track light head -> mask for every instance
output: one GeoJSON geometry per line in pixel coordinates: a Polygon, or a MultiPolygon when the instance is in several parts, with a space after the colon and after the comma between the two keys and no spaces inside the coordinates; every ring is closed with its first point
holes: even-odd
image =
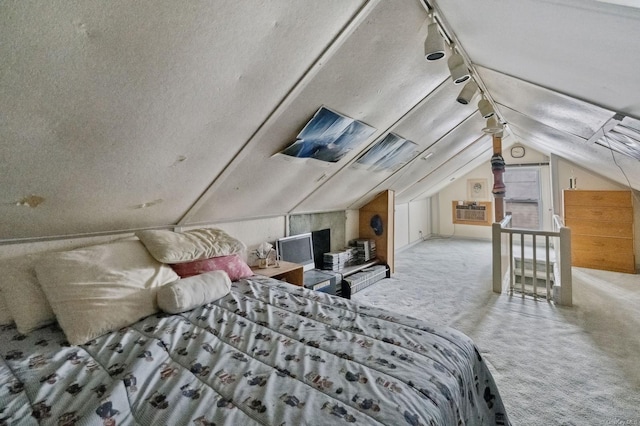
{"type": "Polygon", "coordinates": [[[444,41],[440,33],[438,25],[436,22],[431,22],[428,26],[428,34],[424,44],[425,58],[428,61],[435,61],[445,57],[444,41]]]}
{"type": "Polygon", "coordinates": [[[478,87],[476,83],[473,79],[470,79],[464,86],[456,99],[458,103],[465,105],[469,104],[475,95],[478,90],[478,87]]]}
{"type": "Polygon", "coordinates": [[[478,109],[480,113],[483,118],[487,119],[491,117],[495,114],[495,112],[489,101],[483,96],[481,100],[478,103],[478,109]]]}
{"type": "Polygon", "coordinates": [[[493,116],[488,119],[487,118],[486,127],[482,129],[483,132],[488,134],[495,135],[501,135],[503,131],[503,127],[502,123],[499,123],[495,116],[493,116]]]}
{"type": "Polygon", "coordinates": [[[454,84],[460,84],[465,82],[470,78],[470,74],[468,69],[464,61],[463,57],[452,49],[452,54],[448,60],[448,67],[454,84]]]}

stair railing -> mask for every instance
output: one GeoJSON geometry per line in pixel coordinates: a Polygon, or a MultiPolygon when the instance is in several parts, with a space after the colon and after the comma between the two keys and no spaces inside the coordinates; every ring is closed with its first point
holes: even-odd
{"type": "Polygon", "coordinates": [[[520,265],[521,289],[522,297],[525,298],[525,240],[530,238],[532,247],[532,272],[533,296],[538,298],[538,273],[537,244],[540,238],[544,238],[544,264],[543,271],[545,276],[546,294],[546,300],[552,299],[559,305],[572,306],[571,245],[571,236],[570,229],[564,226],[562,219],[557,215],[553,216],[554,231],[519,229],[511,227],[512,217],[508,213],[501,222],[492,224],[493,268],[493,292],[501,293],[507,279],[509,293],[513,294],[515,287],[515,278],[516,272],[514,250],[514,234],[519,240],[521,261],[520,265]],[[552,266],[550,253],[553,249],[555,262],[552,266]],[[551,285],[551,275],[552,271],[554,275],[554,286],[551,285]]]}
{"type": "Polygon", "coordinates": [[[556,257],[557,261],[556,268],[557,280],[559,291],[557,297],[554,293],[554,299],[559,305],[572,306],[572,274],[571,241],[571,232],[570,228],[565,227],[563,219],[559,215],[553,214],[554,231],[557,231],[559,235],[556,239],[556,257]]]}

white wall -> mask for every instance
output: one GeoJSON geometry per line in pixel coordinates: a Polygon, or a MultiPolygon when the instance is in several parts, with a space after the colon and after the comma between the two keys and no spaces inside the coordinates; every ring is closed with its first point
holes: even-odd
{"type": "Polygon", "coordinates": [[[359,210],[346,210],[346,217],[345,232],[346,240],[344,243],[346,247],[349,240],[355,239],[359,237],[359,210]]]}
{"type": "Polygon", "coordinates": [[[395,238],[394,242],[396,251],[415,243],[427,237],[432,233],[431,224],[430,199],[423,199],[408,203],[398,204],[395,207],[395,238]]]}
{"type": "MultiPolygon", "coordinates": [[[[473,201],[492,201],[491,189],[493,186],[493,177],[489,161],[468,173],[458,178],[437,194],[438,202],[437,213],[439,216],[439,229],[434,229],[432,233],[442,236],[451,236],[486,239],[491,239],[491,226],[472,225],[454,224],[452,216],[452,201],[461,201],[470,200],[467,190],[467,179],[486,179],[487,185],[487,197],[473,201]]],[[[493,216],[493,203],[492,205],[492,218],[493,216]]]]}
{"type": "Polygon", "coordinates": [[[409,204],[407,203],[395,205],[394,244],[395,249],[397,250],[409,244],[409,204]]]}
{"type": "Polygon", "coordinates": [[[431,204],[430,199],[425,199],[417,201],[409,203],[409,243],[413,243],[420,240],[428,237],[432,232],[431,226],[430,209],[431,204]]]}

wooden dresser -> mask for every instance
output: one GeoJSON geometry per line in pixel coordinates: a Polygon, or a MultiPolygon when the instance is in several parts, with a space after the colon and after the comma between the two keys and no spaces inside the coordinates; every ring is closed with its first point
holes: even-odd
{"type": "Polygon", "coordinates": [[[572,264],[574,266],[629,273],[635,273],[634,241],[633,234],[633,200],[631,191],[588,190],[565,190],[563,196],[565,225],[571,229],[572,264]]]}

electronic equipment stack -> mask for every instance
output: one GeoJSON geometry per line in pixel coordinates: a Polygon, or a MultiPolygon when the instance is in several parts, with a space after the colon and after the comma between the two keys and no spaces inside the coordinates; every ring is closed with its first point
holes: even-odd
{"type": "Polygon", "coordinates": [[[350,248],[345,250],[332,252],[324,253],[324,264],[323,269],[338,272],[342,270],[346,266],[353,264],[355,257],[355,250],[350,248]]]}
{"type": "Polygon", "coordinates": [[[356,248],[356,259],[357,263],[365,263],[370,261],[376,258],[376,244],[375,240],[371,239],[355,239],[357,240],[352,240],[350,244],[356,248]]]}

